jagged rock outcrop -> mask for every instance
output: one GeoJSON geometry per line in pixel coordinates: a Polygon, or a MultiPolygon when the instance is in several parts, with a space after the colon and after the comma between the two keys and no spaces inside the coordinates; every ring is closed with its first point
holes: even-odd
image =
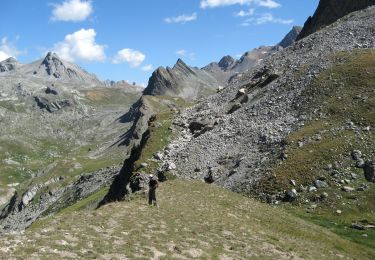
{"type": "Polygon", "coordinates": [[[313,16],[308,18],[304,25],[304,26],[297,39],[297,41],[333,23],[339,19],[350,13],[363,9],[375,4],[375,0],[320,0],[318,7],[313,16]]]}
{"type": "Polygon", "coordinates": [[[15,58],[11,57],[5,60],[0,62],[0,72],[7,72],[15,70],[20,64],[15,58]]]}
{"type": "Polygon", "coordinates": [[[117,175],[112,183],[108,192],[100,204],[101,205],[111,202],[120,200],[124,198],[124,196],[133,192],[137,191],[137,187],[134,187],[131,182],[131,178],[134,177],[135,163],[139,158],[146,143],[149,137],[149,123],[152,119],[155,113],[145,97],[141,97],[131,108],[127,114],[123,116],[122,120],[133,121],[133,124],[130,130],[124,135],[124,141],[120,144],[126,145],[128,152],[125,158],[124,163],[118,175],[117,175]]]}
{"type": "Polygon", "coordinates": [[[298,26],[293,26],[292,30],[290,31],[278,45],[284,48],[286,48],[292,45],[296,40],[302,29],[302,27],[298,26]]]}
{"type": "Polygon", "coordinates": [[[44,97],[35,96],[34,98],[37,105],[40,109],[45,109],[49,112],[52,113],[56,112],[61,109],[74,106],[74,103],[70,100],[68,99],[51,101],[48,99],[44,97]]]}
{"type": "Polygon", "coordinates": [[[108,186],[119,171],[120,167],[110,167],[90,173],[83,174],[77,177],[75,181],[59,188],[49,188],[54,184],[61,182],[65,178],[61,177],[52,179],[42,184],[35,185],[21,195],[16,193],[11,199],[9,203],[4,207],[0,213],[0,232],[21,231],[28,227],[37,219],[43,216],[43,214],[50,214],[57,212],[61,209],[71,205],[80,200],[87,197],[96,191],[104,187],[108,186]]]}
{"type": "Polygon", "coordinates": [[[187,66],[180,58],[173,68],[168,68],[160,67],[156,70],[153,73],[149,80],[148,85],[143,92],[144,95],[166,95],[176,97],[180,97],[189,100],[193,100],[213,92],[219,85],[217,80],[210,74],[203,70],[187,66]]]}

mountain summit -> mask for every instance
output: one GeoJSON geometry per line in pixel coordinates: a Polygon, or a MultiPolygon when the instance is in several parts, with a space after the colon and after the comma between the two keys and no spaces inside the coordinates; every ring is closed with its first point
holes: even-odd
{"type": "Polygon", "coordinates": [[[143,93],[145,95],[168,95],[176,97],[179,97],[190,100],[195,99],[203,95],[207,92],[212,92],[217,87],[218,83],[216,79],[206,71],[197,68],[189,67],[185,62],[180,59],[179,58],[173,68],[167,67],[168,68],[160,67],[154,71],[150,78],[147,86],[143,93]]]}
{"type": "Polygon", "coordinates": [[[85,86],[95,85],[102,86],[103,84],[95,75],[87,72],[81,68],[77,65],[70,62],[64,60],[59,57],[56,53],[48,52],[45,57],[34,62],[27,64],[22,64],[13,58],[8,58],[7,60],[0,62],[0,73],[4,73],[4,75],[27,77],[37,78],[46,81],[58,81],[67,82],[71,84],[80,84],[84,83],[85,86]]]}
{"type": "Polygon", "coordinates": [[[293,44],[296,40],[302,29],[302,27],[298,26],[293,26],[292,30],[290,31],[278,45],[284,48],[285,48],[293,44]]]}

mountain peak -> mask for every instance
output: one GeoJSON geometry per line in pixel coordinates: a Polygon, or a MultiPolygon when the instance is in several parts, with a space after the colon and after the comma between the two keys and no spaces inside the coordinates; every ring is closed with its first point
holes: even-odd
{"type": "Polygon", "coordinates": [[[229,67],[234,64],[235,60],[234,58],[229,55],[224,56],[221,60],[220,60],[218,64],[220,68],[224,69],[224,70],[228,68],[229,67]]]}
{"type": "Polygon", "coordinates": [[[179,67],[188,67],[186,63],[180,58],[179,58],[174,66],[174,68],[179,67]]]}
{"type": "Polygon", "coordinates": [[[11,57],[7,58],[7,59],[0,62],[0,72],[6,72],[15,70],[19,63],[15,58],[11,57]]]}
{"type": "Polygon", "coordinates": [[[8,58],[2,62],[6,63],[19,63],[14,57],[10,57],[8,58]]]}
{"type": "Polygon", "coordinates": [[[293,44],[296,40],[302,29],[302,27],[298,26],[293,26],[291,30],[289,32],[278,45],[284,48],[285,48],[293,44]]]}

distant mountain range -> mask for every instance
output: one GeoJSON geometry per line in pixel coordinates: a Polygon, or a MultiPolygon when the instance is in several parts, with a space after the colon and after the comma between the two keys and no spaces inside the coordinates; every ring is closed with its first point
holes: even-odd
{"type": "Polygon", "coordinates": [[[200,69],[187,66],[180,58],[173,68],[168,68],[160,67],[154,71],[150,78],[147,86],[143,93],[145,95],[168,95],[193,100],[210,93],[221,87],[225,87],[231,79],[241,73],[250,69],[259,64],[262,60],[276,52],[293,44],[302,28],[295,25],[280,43],[274,46],[263,46],[244,53],[238,61],[229,55],[223,57],[219,62],[213,62],[200,69]]]}

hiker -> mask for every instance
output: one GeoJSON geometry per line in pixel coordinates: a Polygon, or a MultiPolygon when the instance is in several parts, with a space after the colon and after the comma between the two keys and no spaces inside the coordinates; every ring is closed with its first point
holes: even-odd
{"type": "Polygon", "coordinates": [[[157,179],[152,175],[153,174],[149,175],[149,205],[155,204],[153,205],[157,206],[156,193],[156,189],[158,188],[159,184],[157,179]]]}

